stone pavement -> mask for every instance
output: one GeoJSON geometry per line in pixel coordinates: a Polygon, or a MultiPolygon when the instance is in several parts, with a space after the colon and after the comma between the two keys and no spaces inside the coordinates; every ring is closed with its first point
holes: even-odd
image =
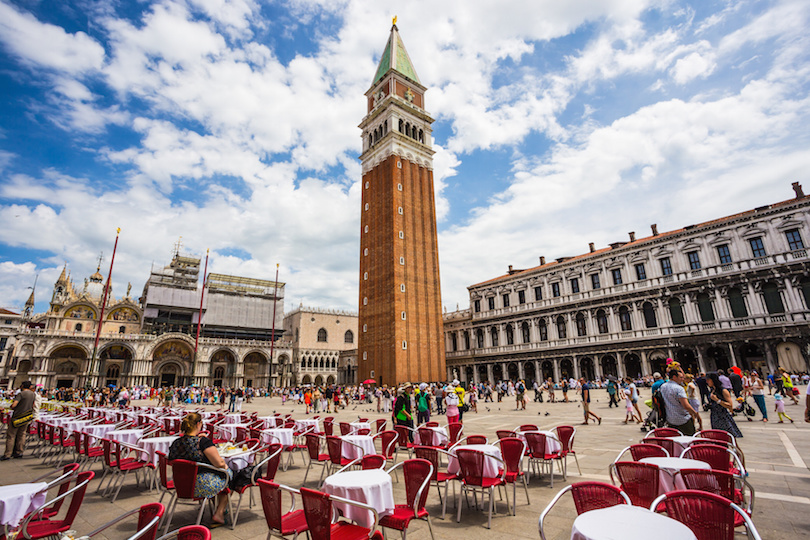
{"type": "MultiPolygon", "coordinates": [[[[643,435],[637,425],[623,425],[624,408],[608,408],[606,394],[596,389],[593,393],[591,409],[604,418],[601,425],[580,426],[582,409],[578,403],[529,403],[526,411],[514,411],[514,399],[498,403],[479,403],[479,413],[470,412],[464,415],[465,434],[483,434],[493,440],[497,429],[513,429],[521,423],[533,423],[545,430],[564,423],[577,427],[575,446],[582,471],[581,477],[572,458],[569,462],[568,482],[555,474],[553,489],[547,476],[531,478],[529,489],[531,503],[527,504],[525,492],[517,490],[517,516],[507,516],[502,501],[498,506],[500,513],[493,515],[491,530],[486,529],[486,513],[464,506],[460,523],[456,523],[452,501],[448,506],[448,518],[441,520],[441,507],[435,488],[429,493],[428,504],[436,539],[470,538],[470,534],[483,538],[539,538],[537,523],[540,513],[558,491],[568,483],[587,479],[609,481],[608,466],[622,448],[639,441],[643,435]]],[[[748,422],[738,416],[744,437],[740,442],[745,454],[751,482],[756,491],[753,521],[764,539],[810,538],[810,471],[806,465],[810,460],[810,424],[803,423],[803,406],[788,405],[786,409],[797,423],[791,424],[748,422]]],[[[94,493],[98,481],[94,479],[74,526],[82,535],[125,511],[158,499],[159,494],[144,492],[136,488],[130,477],[114,504],[94,493]]],[[[253,509],[243,508],[235,531],[222,526],[212,532],[215,540],[263,540],[268,532],[258,499],[253,509]]],[[[22,483],[48,470],[27,451],[25,459],[0,462],[2,484],[22,483]]],[[[548,539],[568,539],[575,514],[572,501],[567,497],[558,504],[545,522],[548,539]]],[[[269,414],[275,411],[303,416],[303,406],[286,405],[283,409],[279,398],[264,398],[245,405],[244,410],[269,414]]],[[[351,421],[360,415],[374,419],[388,416],[376,413],[376,405],[352,405],[335,415],[338,420],[351,421]]],[[[296,461],[287,472],[280,470],[276,477],[278,482],[300,488],[305,469],[298,455],[296,461]]],[[[190,506],[178,506],[173,527],[190,524],[196,519],[196,510],[190,506]]],[[[417,539],[430,538],[425,522],[414,521],[407,536],[417,539]]],[[[119,540],[127,537],[133,526],[130,522],[120,526],[104,538],[119,540]]],[[[394,483],[394,497],[397,502],[404,501],[404,483],[394,483]]],[[[315,487],[320,471],[314,466],[306,486],[315,487]]],[[[708,413],[703,413],[705,427],[709,427],[708,413]]],[[[644,388],[642,399],[649,398],[649,390],[644,388]]],[[[772,398],[765,396],[771,411],[773,406],[772,398]]],[[[207,525],[209,517],[207,513],[202,522],[207,525]]]]}

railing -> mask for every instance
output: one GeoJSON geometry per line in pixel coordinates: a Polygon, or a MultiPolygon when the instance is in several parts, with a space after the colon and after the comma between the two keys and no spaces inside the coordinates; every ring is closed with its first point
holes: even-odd
{"type": "Polygon", "coordinates": [[[701,269],[697,269],[690,272],[691,277],[701,277],[703,274],[703,270],[701,269]]]}
{"type": "Polygon", "coordinates": [[[768,264],[768,257],[762,257],[754,259],[754,262],[755,266],[762,266],[768,264]]]}
{"type": "Polygon", "coordinates": [[[792,258],[795,259],[806,258],[807,254],[806,250],[802,249],[798,249],[800,250],[795,250],[791,252],[790,253],[792,258]]]}
{"type": "Polygon", "coordinates": [[[786,320],[786,316],[784,315],[773,315],[769,317],[771,322],[776,323],[781,322],[785,322],[786,320]]]}
{"type": "Polygon", "coordinates": [[[727,263],[729,264],[724,264],[720,266],[721,271],[724,272],[732,271],[734,267],[735,266],[731,263],[727,263]]]}

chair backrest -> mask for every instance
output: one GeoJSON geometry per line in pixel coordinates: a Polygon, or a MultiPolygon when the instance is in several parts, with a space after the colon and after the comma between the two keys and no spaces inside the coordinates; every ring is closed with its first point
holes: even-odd
{"type": "Polygon", "coordinates": [[[434,447],[422,446],[418,446],[414,448],[414,455],[420,459],[429,461],[433,467],[433,471],[431,479],[433,481],[437,481],[440,464],[440,454],[438,449],[434,447]]]}
{"type": "Polygon", "coordinates": [[[564,456],[573,449],[573,441],[577,430],[572,426],[564,425],[555,427],[556,434],[561,446],[561,452],[564,456]]]}
{"type": "Polygon", "coordinates": [[[526,445],[520,438],[506,438],[498,440],[501,451],[501,455],[506,467],[507,472],[513,473],[517,473],[521,472],[522,468],[521,466],[526,447],[526,445]]]}
{"type": "Polygon", "coordinates": [[[670,456],[674,456],[676,451],[675,448],[675,442],[671,438],[659,437],[648,437],[644,439],[645,444],[649,444],[659,446],[666,450],[670,456]]]}
{"type": "Polygon", "coordinates": [[[409,442],[408,427],[400,425],[395,425],[394,428],[398,436],[397,441],[397,445],[403,448],[407,448],[409,442]]]}
{"type": "Polygon", "coordinates": [[[75,485],[79,486],[83,483],[85,484],[75,491],[72,496],[65,517],[63,518],[64,524],[68,525],[68,529],[70,528],[78,513],[82,504],[89,481],[93,479],[95,475],[95,473],[91,471],[86,471],[80,473],[77,475],[75,485]]]}
{"type": "Polygon", "coordinates": [[[701,430],[694,435],[697,437],[717,440],[721,441],[734,444],[736,447],[736,441],[734,437],[729,433],[723,430],[711,429],[701,430]]]}
{"type": "Polygon", "coordinates": [[[361,464],[361,470],[381,469],[385,466],[386,462],[385,456],[380,454],[367,454],[362,457],[361,464]]]}
{"type": "Polygon", "coordinates": [[[613,464],[617,473],[622,489],[628,496],[634,505],[649,508],[651,504],[659,494],[659,468],[655,465],[646,463],[636,462],[621,461],[613,464]]]}
{"type": "Polygon", "coordinates": [[[462,477],[464,482],[470,485],[482,485],[484,470],[484,464],[485,454],[481,451],[466,449],[460,446],[455,452],[459,465],[459,472],[462,477]]]}
{"type": "Polygon", "coordinates": [[[313,540],[329,540],[331,537],[331,527],[333,511],[331,499],[328,494],[302,487],[300,491],[302,499],[304,513],[310,535],[313,540]]]}
{"type": "Polygon", "coordinates": [[[342,459],[342,441],[339,437],[333,436],[326,436],[327,450],[330,458],[330,462],[337,465],[341,465],[342,459]]]}
{"type": "Polygon", "coordinates": [[[426,427],[421,427],[417,429],[420,439],[421,445],[428,446],[436,446],[434,439],[435,433],[433,430],[426,427]]]}
{"type": "Polygon", "coordinates": [[[447,428],[448,432],[448,445],[451,446],[456,443],[457,443],[463,430],[463,424],[457,422],[453,422],[448,424],[447,428]]]}
{"type": "Polygon", "coordinates": [[[369,435],[371,434],[371,430],[368,428],[361,428],[356,431],[357,436],[358,435],[369,435]]]}
{"type": "Polygon", "coordinates": [[[530,432],[524,433],[530,454],[535,457],[545,456],[546,450],[546,436],[544,433],[530,432]]]}
{"type": "Polygon", "coordinates": [[[74,443],[75,451],[81,455],[86,453],[82,444],[83,435],[80,431],[73,431],[72,435],[71,435],[74,443]]]}
{"type": "Polygon", "coordinates": [[[306,433],[305,436],[305,441],[309,458],[317,462],[320,452],[320,440],[319,436],[312,433],[306,433]]]}
{"type": "Polygon", "coordinates": [[[186,499],[193,499],[198,467],[195,462],[181,459],[171,460],[173,478],[175,485],[176,494],[177,498],[186,499]]]}
{"type": "Polygon", "coordinates": [[[324,434],[328,436],[334,435],[333,434],[333,418],[329,417],[324,419],[323,423],[324,429],[324,434]]]}
{"type": "Polygon", "coordinates": [[[369,419],[367,418],[358,417],[358,422],[369,422],[369,419]]]}
{"type": "Polygon", "coordinates": [[[262,479],[258,479],[258,483],[260,491],[260,497],[265,518],[269,529],[281,532],[282,524],[282,491],[278,484],[268,480],[262,479]]]}
{"type": "Polygon", "coordinates": [[[351,425],[348,423],[344,422],[340,422],[339,424],[339,428],[341,433],[341,435],[349,435],[351,431],[351,425]]]}
{"type": "Polygon", "coordinates": [[[496,434],[499,440],[502,439],[514,437],[516,436],[515,432],[507,430],[496,430],[496,434]]]}
{"type": "MultiPolygon", "coordinates": [[[[155,517],[162,518],[166,508],[161,503],[150,503],[141,506],[138,515],[137,529],[140,531],[146,527],[155,517]]],[[[158,519],[149,529],[149,530],[140,536],[137,540],[155,540],[159,528],[160,520],[158,519]]]]}
{"type": "Polygon", "coordinates": [[[734,499],[735,485],[734,475],[728,472],[719,470],[695,469],[682,469],[678,472],[683,480],[686,489],[704,491],[718,495],[726,498],[732,500],[734,499]]]}
{"type": "MultiPolygon", "coordinates": [[[[60,477],[69,474],[76,472],[79,468],[79,463],[72,463],[63,467],[60,477]]],[[[65,499],[60,499],[48,508],[48,512],[52,515],[58,514],[65,499]]],[[[65,481],[59,485],[59,489],[57,495],[57,497],[67,492],[70,488],[70,481],[65,481]]]]}
{"type": "Polygon", "coordinates": [[[375,422],[376,433],[380,433],[385,430],[385,429],[387,425],[387,420],[385,419],[377,419],[375,422]]]}
{"type": "Polygon", "coordinates": [[[239,443],[247,439],[248,437],[248,432],[247,428],[241,427],[237,427],[236,430],[236,435],[235,442],[239,443]]]}
{"type": "Polygon", "coordinates": [[[523,424],[519,426],[519,431],[523,432],[526,431],[536,431],[539,429],[537,425],[531,424],[523,424]]]}
{"type": "Polygon", "coordinates": [[[668,427],[663,427],[651,430],[645,437],[674,437],[683,435],[680,431],[674,428],[668,427]]]}
{"type": "Polygon", "coordinates": [[[209,529],[203,526],[197,525],[190,525],[192,526],[181,527],[176,533],[176,540],[211,540],[211,533],[209,529]]]}
{"type": "Polygon", "coordinates": [[[466,438],[466,444],[487,444],[487,439],[485,436],[481,435],[471,435],[467,437],[466,438]]]}
{"type": "Polygon", "coordinates": [[[399,436],[397,432],[393,430],[387,430],[380,432],[379,436],[381,444],[381,453],[388,459],[392,458],[396,450],[396,444],[399,436]]]}
{"type": "Polygon", "coordinates": [[[427,460],[417,458],[406,460],[402,465],[406,490],[406,499],[408,507],[413,509],[415,516],[424,508],[429,489],[428,485],[433,475],[433,466],[431,462],[427,460]]]}
{"type": "Polygon", "coordinates": [[[117,463],[117,459],[114,454],[113,445],[111,440],[107,439],[102,439],[103,456],[104,462],[107,467],[115,467],[117,463]]]}
{"type": "Polygon", "coordinates": [[[589,481],[571,484],[571,492],[575,506],[578,515],[588,511],[610,507],[627,502],[622,495],[622,490],[615,486],[603,482],[589,481]]]}
{"type": "Polygon", "coordinates": [[[681,457],[699,460],[708,463],[712,469],[723,471],[730,472],[732,464],[731,459],[733,452],[724,446],[712,444],[701,444],[697,445],[691,445],[682,453],[681,457]]]}
{"type": "Polygon", "coordinates": [[[662,446],[654,444],[642,443],[632,445],[629,447],[633,461],[639,461],[644,458],[651,457],[670,457],[669,452],[662,446]]]}
{"type": "Polygon", "coordinates": [[[687,490],[669,492],[663,502],[667,515],[672,518],[685,524],[694,534],[698,540],[733,540],[735,525],[735,512],[728,499],[708,492],[687,490]]]}
{"type": "Polygon", "coordinates": [[[264,476],[264,480],[273,480],[278,470],[283,450],[283,445],[279,443],[272,443],[267,446],[267,451],[270,458],[267,462],[267,469],[264,476]]]}
{"type": "Polygon", "coordinates": [[[158,468],[160,479],[161,486],[165,489],[169,489],[168,482],[168,460],[166,454],[160,451],[156,451],[156,455],[158,456],[158,468]]]}

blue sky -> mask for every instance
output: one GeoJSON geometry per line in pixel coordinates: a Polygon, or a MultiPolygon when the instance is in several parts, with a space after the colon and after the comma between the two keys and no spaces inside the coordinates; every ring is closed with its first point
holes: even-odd
{"type": "Polygon", "coordinates": [[[119,297],[131,281],[136,299],[153,264],[165,265],[180,236],[186,253],[201,255],[211,248],[209,271],[272,279],[277,262],[287,287],[286,310],[303,305],[357,310],[359,235],[360,123],[368,89],[394,16],[426,93],[426,107],[434,117],[434,159],[443,301],[448,310],[468,306],[467,286],[504,273],[510,264],[522,269],[537,265],[539,257],[571,256],[627,238],[629,230],[646,237],[653,222],[663,231],[790,198],[794,180],[810,188],[809,115],[810,4],[806,0],[722,1],[639,0],[366,2],[359,0],[302,0],[280,1],[171,0],[150,2],[0,0],[0,305],[20,310],[38,273],[37,311],[45,311],[53,283],[66,262],[77,283],[94,271],[99,252],[106,254],[102,272],[106,275],[116,227],[122,229],[113,277],[113,293],[119,297]]]}

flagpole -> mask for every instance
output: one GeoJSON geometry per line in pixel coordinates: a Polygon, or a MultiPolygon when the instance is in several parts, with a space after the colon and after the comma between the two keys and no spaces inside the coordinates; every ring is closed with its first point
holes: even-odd
{"type": "Polygon", "coordinates": [[[120,226],[116,231],[116,237],[112,254],[110,268],[101,303],[99,319],[97,326],[97,330],[91,359],[90,370],[88,375],[95,378],[96,386],[98,385],[100,377],[100,372],[97,377],[93,373],[96,363],[96,357],[101,330],[104,319],[104,313],[109,290],[110,286],[112,273],[117,246],[120,233],[120,226]]]}
{"type": "MultiPolygon", "coordinates": [[[[279,264],[277,263],[276,267],[276,271],[274,285],[273,308],[272,328],[271,333],[270,364],[272,367],[273,359],[273,355],[275,339],[275,330],[276,312],[277,296],[278,284],[279,264]]],[[[280,375],[280,382],[284,383],[283,382],[283,371],[280,375]]],[[[270,386],[269,373],[268,375],[268,391],[270,386]]]]}
{"type": "Polygon", "coordinates": [[[191,373],[191,385],[196,381],[194,376],[196,367],[195,367],[197,355],[200,330],[201,325],[204,294],[207,281],[207,268],[209,257],[209,248],[206,251],[206,257],[204,269],[203,281],[200,304],[198,315],[198,321],[196,331],[195,345],[191,373]]]}

